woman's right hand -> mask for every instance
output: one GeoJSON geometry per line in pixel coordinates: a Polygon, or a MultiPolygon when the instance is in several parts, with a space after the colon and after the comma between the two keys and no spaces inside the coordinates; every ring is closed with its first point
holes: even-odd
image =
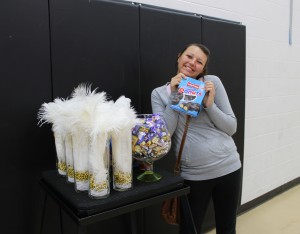
{"type": "Polygon", "coordinates": [[[177,75],[171,78],[170,86],[171,90],[171,92],[175,92],[177,90],[178,86],[183,78],[184,80],[186,76],[182,73],[178,73],[177,75]]]}

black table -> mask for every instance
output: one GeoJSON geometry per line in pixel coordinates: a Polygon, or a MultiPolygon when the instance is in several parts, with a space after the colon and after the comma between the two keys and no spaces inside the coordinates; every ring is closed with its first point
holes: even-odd
{"type": "MultiPolygon", "coordinates": [[[[184,181],[182,177],[173,175],[172,173],[163,170],[155,169],[162,175],[162,179],[156,182],[147,183],[136,180],[134,175],[133,188],[127,191],[121,192],[115,191],[111,188],[109,197],[102,199],[91,199],[86,192],[77,193],[74,188],[74,184],[67,183],[65,177],[59,176],[55,170],[47,171],[43,172],[40,182],[46,193],[46,197],[50,195],[59,206],[61,208],[74,220],[77,225],[78,234],[83,234],[87,233],[87,226],[101,221],[107,219],[127,213],[130,213],[131,217],[131,227],[132,233],[142,234],[143,232],[142,227],[136,223],[136,212],[144,208],[161,202],[168,198],[179,196],[181,197],[181,207],[184,214],[185,221],[189,223],[192,227],[190,233],[196,233],[194,227],[187,198],[190,188],[184,185],[184,181]]],[[[42,227],[43,227],[46,203],[46,199],[45,200],[43,208],[42,227]]]]}

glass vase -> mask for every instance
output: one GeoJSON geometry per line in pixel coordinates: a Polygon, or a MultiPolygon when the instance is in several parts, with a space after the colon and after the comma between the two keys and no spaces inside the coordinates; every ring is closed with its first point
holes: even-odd
{"type": "Polygon", "coordinates": [[[142,174],[138,175],[137,179],[144,182],[152,182],[160,180],[163,177],[158,173],[154,172],[153,167],[154,162],[160,159],[166,155],[169,151],[171,147],[171,138],[166,126],[166,124],[162,116],[158,114],[142,114],[138,115],[139,123],[133,128],[132,133],[132,148],[133,158],[144,163],[145,165],[145,170],[142,174]]]}

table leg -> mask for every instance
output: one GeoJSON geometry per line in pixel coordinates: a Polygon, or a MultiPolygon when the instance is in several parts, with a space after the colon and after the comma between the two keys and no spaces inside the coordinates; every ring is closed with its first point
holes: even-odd
{"type": "Polygon", "coordinates": [[[131,234],[142,234],[144,233],[143,228],[143,222],[144,218],[143,209],[139,209],[141,210],[135,210],[137,211],[130,212],[131,228],[131,234]]]}
{"type": "Polygon", "coordinates": [[[41,221],[40,230],[40,234],[44,233],[43,232],[43,228],[45,216],[46,205],[47,201],[47,193],[45,193],[45,196],[42,209],[41,221]]]}
{"type": "Polygon", "coordinates": [[[62,214],[63,216],[62,212],[62,208],[60,206],[59,209],[59,213],[60,227],[60,233],[63,234],[64,233],[63,228],[63,219],[62,214]]]}
{"type": "Polygon", "coordinates": [[[181,217],[185,219],[186,225],[189,229],[189,234],[197,234],[196,228],[195,228],[193,219],[192,214],[190,208],[189,202],[187,196],[188,195],[182,195],[180,201],[182,212],[182,213],[184,217],[181,217]]]}
{"type": "Polygon", "coordinates": [[[78,230],[77,234],[87,234],[87,227],[86,226],[78,225],[78,229],[76,230],[78,230]]]}

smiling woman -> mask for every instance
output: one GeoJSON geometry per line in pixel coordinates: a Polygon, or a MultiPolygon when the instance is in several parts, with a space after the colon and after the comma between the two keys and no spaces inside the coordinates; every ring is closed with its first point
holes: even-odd
{"type": "MultiPolygon", "coordinates": [[[[184,130],[185,120],[187,112],[176,112],[172,106],[172,100],[178,99],[177,88],[179,92],[184,81],[195,80],[201,81],[204,85],[205,96],[203,100],[203,107],[199,114],[190,119],[189,127],[181,159],[181,176],[185,179],[185,183],[190,186],[190,193],[188,197],[197,233],[202,233],[202,227],[205,215],[207,209],[211,198],[213,200],[216,218],[216,228],[218,233],[235,233],[236,215],[240,191],[241,171],[241,163],[237,149],[232,137],[236,130],[237,122],[224,87],[221,81],[217,76],[207,75],[207,68],[210,52],[204,45],[194,43],[187,46],[183,51],[179,53],[177,60],[177,74],[173,77],[169,83],[153,90],[151,97],[153,113],[161,114],[165,119],[169,131],[172,136],[172,142],[176,155],[178,155],[184,130]]],[[[180,233],[187,233],[187,225],[182,221],[180,228],[180,233]]]]}

